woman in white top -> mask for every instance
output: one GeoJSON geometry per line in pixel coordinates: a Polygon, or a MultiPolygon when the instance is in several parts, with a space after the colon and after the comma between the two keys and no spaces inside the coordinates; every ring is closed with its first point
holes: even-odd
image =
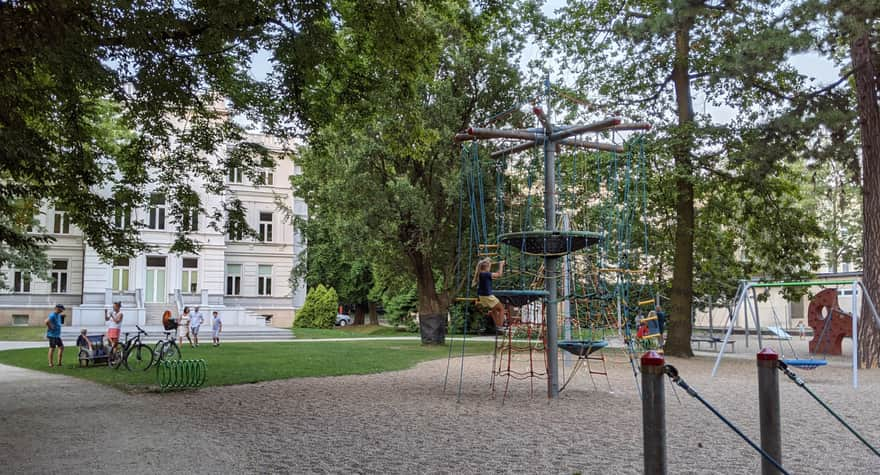
{"type": "Polygon", "coordinates": [[[183,346],[183,339],[185,338],[189,341],[192,347],[192,344],[189,333],[189,324],[190,320],[189,309],[188,307],[184,307],[183,312],[178,321],[177,333],[179,340],[179,346],[183,346]]]}
{"type": "Polygon", "coordinates": [[[108,325],[107,339],[111,348],[118,342],[120,334],[123,318],[123,314],[121,311],[121,302],[114,302],[112,312],[108,312],[105,308],[105,321],[108,325]]]}

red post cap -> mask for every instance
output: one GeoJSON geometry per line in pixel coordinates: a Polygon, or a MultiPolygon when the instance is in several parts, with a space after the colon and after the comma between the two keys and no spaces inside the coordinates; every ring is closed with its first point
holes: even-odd
{"type": "Polygon", "coordinates": [[[663,355],[660,354],[652,350],[647,352],[642,356],[640,360],[642,366],[661,366],[665,363],[663,355]]]}
{"type": "Polygon", "coordinates": [[[771,348],[767,347],[762,349],[761,351],[757,353],[757,360],[762,361],[776,361],[779,359],[779,355],[771,348]]]}

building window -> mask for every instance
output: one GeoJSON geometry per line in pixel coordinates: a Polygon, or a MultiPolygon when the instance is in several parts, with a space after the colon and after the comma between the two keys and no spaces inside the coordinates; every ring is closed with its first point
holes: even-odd
{"type": "Polygon", "coordinates": [[[161,303],[166,302],[167,298],[166,290],[166,257],[162,256],[146,256],[146,263],[147,268],[146,273],[146,290],[145,301],[151,303],[161,303]]]}
{"type": "Polygon", "coordinates": [[[31,275],[27,272],[21,271],[15,270],[17,271],[13,271],[13,292],[20,293],[30,293],[31,275]]]}
{"type": "Polygon", "coordinates": [[[53,226],[53,232],[56,234],[70,234],[70,218],[66,211],[60,208],[56,208],[54,213],[53,226]]]}
{"type": "Polygon", "coordinates": [[[114,291],[121,292],[127,292],[129,289],[129,277],[130,273],[129,262],[129,258],[114,259],[112,275],[112,287],[114,291]]]}
{"type": "Polygon", "coordinates": [[[260,170],[260,182],[262,185],[273,186],[274,184],[274,164],[270,161],[266,161],[262,163],[262,167],[260,170]]]}
{"type": "Polygon", "coordinates": [[[259,265],[258,270],[258,295],[272,295],[272,265],[259,265]]]}
{"type": "Polygon", "coordinates": [[[187,293],[194,294],[198,292],[198,258],[182,258],[182,281],[181,288],[182,292],[187,293]]]}
{"type": "Polygon", "coordinates": [[[231,295],[235,296],[240,295],[241,285],[241,264],[228,264],[226,267],[226,295],[231,295]]]}
{"type": "Polygon", "coordinates": [[[243,182],[243,176],[242,169],[238,167],[230,167],[228,174],[228,183],[232,183],[239,184],[243,182]]]}
{"type": "Polygon", "coordinates": [[[51,285],[51,293],[68,293],[68,260],[52,260],[51,285]]]}
{"type": "Polygon", "coordinates": [[[198,231],[199,227],[198,224],[199,214],[199,210],[196,206],[195,208],[186,209],[184,212],[181,224],[181,230],[185,232],[193,232],[198,231]]]}
{"type": "Polygon", "coordinates": [[[114,223],[116,228],[123,229],[127,228],[131,226],[131,209],[124,207],[117,207],[114,213],[114,223]]]}
{"type": "Polygon", "coordinates": [[[165,230],[165,223],[166,203],[164,194],[159,193],[153,193],[150,198],[148,229],[159,230],[165,230]]]}
{"type": "Polygon", "coordinates": [[[12,326],[29,326],[29,315],[23,314],[12,314],[12,326]]]}
{"type": "Polygon", "coordinates": [[[259,226],[259,240],[265,242],[272,242],[272,212],[260,212],[259,217],[260,221],[259,226]]]}
{"type": "Polygon", "coordinates": [[[242,227],[233,223],[229,223],[228,230],[228,239],[231,241],[241,241],[243,237],[242,227]]]}

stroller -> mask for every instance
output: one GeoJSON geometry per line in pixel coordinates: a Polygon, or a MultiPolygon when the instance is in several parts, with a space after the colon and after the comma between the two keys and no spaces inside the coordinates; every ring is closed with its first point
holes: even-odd
{"type": "Polygon", "coordinates": [[[78,356],[79,366],[84,367],[93,366],[101,364],[105,365],[109,363],[109,352],[104,343],[104,334],[100,335],[88,335],[84,337],[91,343],[91,350],[87,344],[80,344],[79,347],[80,348],[78,356]]]}

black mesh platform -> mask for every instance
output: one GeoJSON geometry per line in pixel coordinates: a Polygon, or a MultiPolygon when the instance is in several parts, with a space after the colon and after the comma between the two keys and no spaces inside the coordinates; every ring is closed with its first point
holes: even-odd
{"type": "Polygon", "coordinates": [[[561,349],[578,357],[585,357],[607,346],[609,342],[602,340],[565,340],[557,342],[557,346],[561,349]]]}
{"type": "Polygon", "coordinates": [[[526,305],[547,296],[548,292],[545,290],[511,290],[495,289],[492,294],[504,304],[519,307],[526,305]]]}
{"type": "Polygon", "coordinates": [[[501,243],[515,248],[526,254],[541,256],[562,256],[599,243],[602,239],[602,234],[583,231],[529,231],[501,234],[498,239],[501,243]]]}

